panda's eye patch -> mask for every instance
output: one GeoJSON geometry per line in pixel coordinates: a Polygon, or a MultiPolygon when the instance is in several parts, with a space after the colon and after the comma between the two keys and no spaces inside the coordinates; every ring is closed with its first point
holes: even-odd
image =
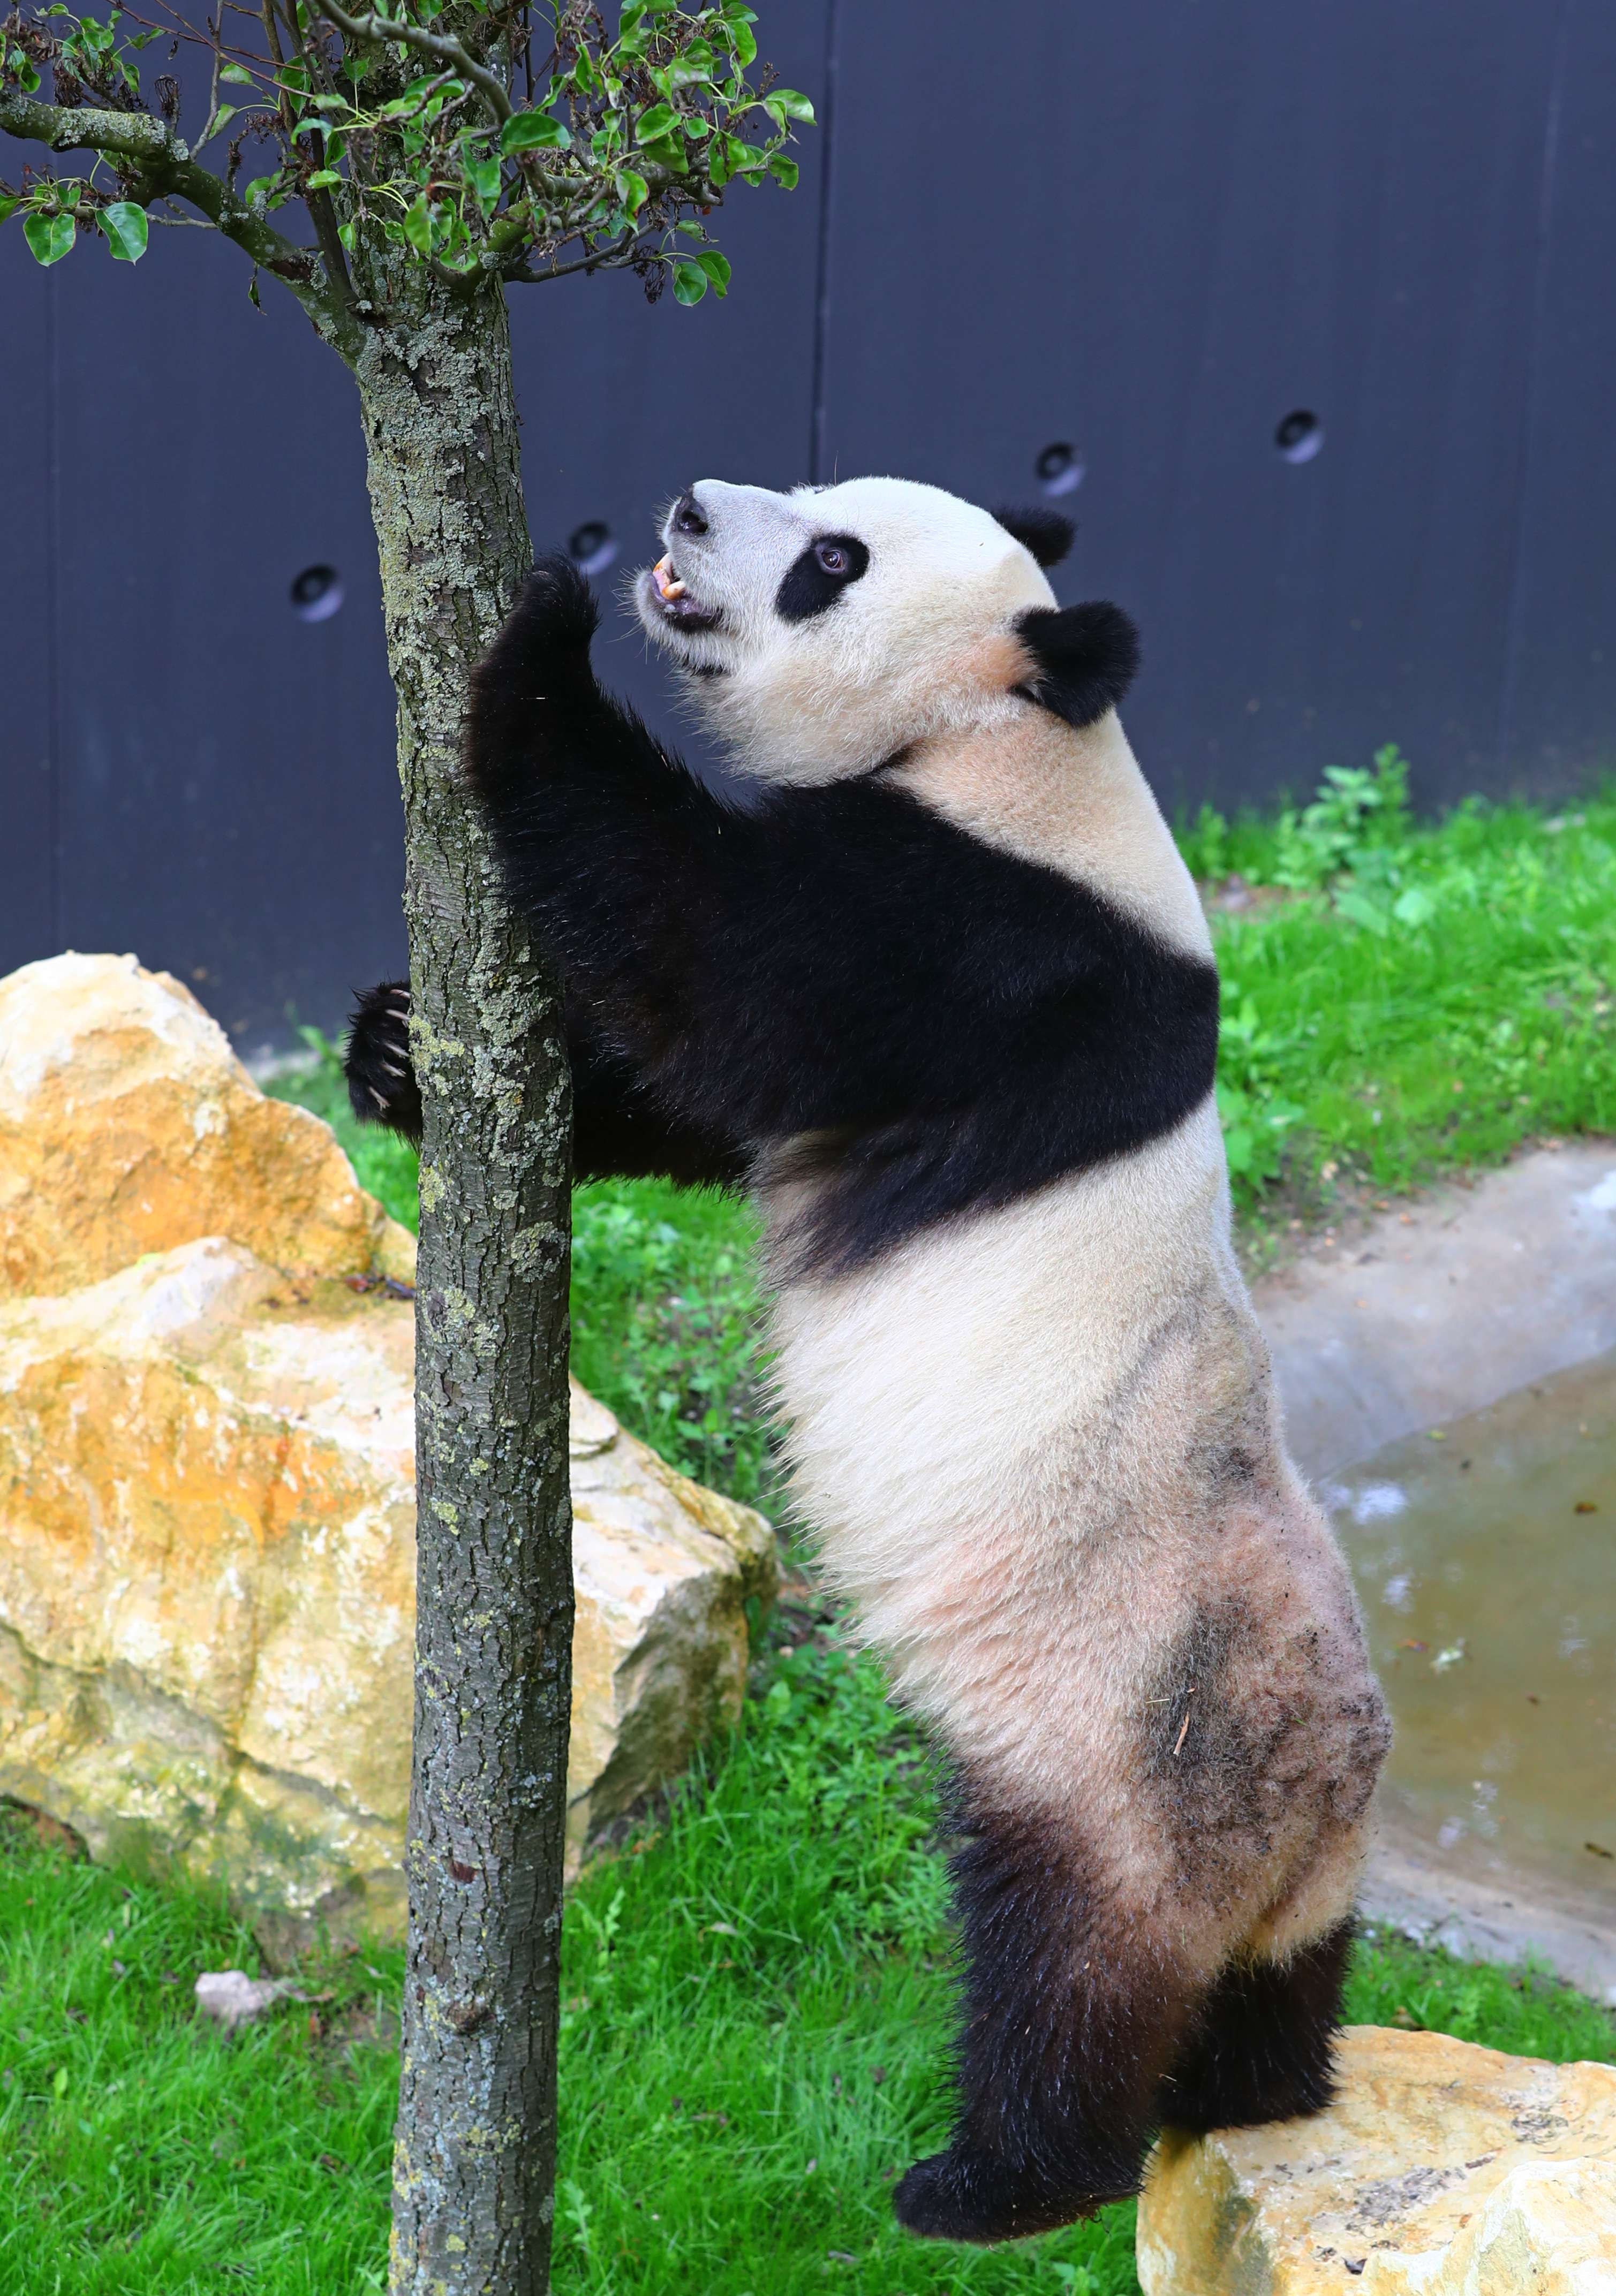
{"type": "Polygon", "coordinates": [[[829,609],[848,586],[866,572],[871,559],[867,546],[855,536],[840,534],[821,537],[807,545],[784,575],[776,599],[776,611],[786,622],[802,622],[829,609]]]}

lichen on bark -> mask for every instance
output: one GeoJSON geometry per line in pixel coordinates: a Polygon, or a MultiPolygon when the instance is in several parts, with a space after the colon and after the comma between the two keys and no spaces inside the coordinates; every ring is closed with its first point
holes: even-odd
{"type": "Polygon", "coordinates": [[[501,898],[492,854],[459,772],[469,671],[491,641],[529,562],[504,297],[496,284],[470,296],[402,263],[389,284],[393,323],[370,331],[354,365],[361,393],[405,798],[414,1053],[424,1107],[417,1308],[418,1606],[414,1764],[406,1857],[411,1918],[395,2166],[392,2286],[402,2296],[538,2296],[547,2284],[555,2130],[555,2042],[572,1616],[566,1380],[570,1103],[558,987],[548,964],[501,898]]]}

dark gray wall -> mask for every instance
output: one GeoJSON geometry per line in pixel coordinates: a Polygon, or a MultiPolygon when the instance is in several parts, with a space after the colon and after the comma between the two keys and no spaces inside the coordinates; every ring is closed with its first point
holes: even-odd
{"type": "MultiPolygon", "coordinates": [[[[707,472],[776,484],[879,469],[930,479],[988,501],[1038,498],[1037,457],[1055,440],[1082,450],[1081,536],[1062,590],[1118,596],[1141,621],[1147,655],[1129,729],[1167,802],[1262,798],[1397,739],[1430,806],[1474,788],[1562,790],[1616,752],[1616,15],[1591,0],[1358,0],[1352,8],[1262,0],[1010,0],[988,16],[956,0],[778,0],[761,25],[766,52],[822,106],[796,195],[737,193],[722,235],[737,269],[729,303],[647,308],[631,280],[572,281],[513,298],[529,503],[539,547],[603,521],[621,554],[603,586],[646,555],[656,504],[707,472]],[[1298,407],[1321,418],[1323,450],[1299,464],[1276,450],[1276,426],[1298,407]]],[[[285,1037],[291,1016],[333,1023],[349,987],[401,964],[399,820],[361,442],[349,381],[271,283],[254,312],[239,256],[200,234],[160,234],[137,274],[86,250],[41,275],[13,229],[0,234],[0,389],[6,414],[0,558],[9,607],[0,745],[0,970],[61,947],[128,947],[185,975],[250,1050],[285,1037]],[[290,610],[291,578],[316,562],[340,570],[342,610],[311,626],[290,610]]],[[[619,614],[600,651],[604,675],[666,717],[645,649],[619,614]]]]}

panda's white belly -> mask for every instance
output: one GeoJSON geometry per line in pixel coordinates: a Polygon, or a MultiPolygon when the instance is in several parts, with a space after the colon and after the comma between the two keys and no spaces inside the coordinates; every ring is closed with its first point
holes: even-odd
{"type": "MultiPolygon", "coordinates": [[[[1090,1488],[1051,1509],[1064,1459],[1092,1454],[1094,1431],[1117,1418],[1119,1398],[1167,1324],[1208,1293],[1243,1320],[1251,1316],[1231,1249],[1225,1160],[1215,1105],[1210,1097],[1177,1128],[1137,1153],[1061,1181],[1015,1204],[927,1231],[854,1275],[783,1285],[772,1311],[776,1382],[798,1502],[819,1538],[828,1570],[881,1633],[880,1613],[904,1611],[904,1592],[948,1570],[959,1542],[1019,1522],[1032,1539],[1048,1527],[1076,1538],[1105,1495],[1090,1488]]],[[[1124,1447],[1152,1444],[1163,1431],[1145,1425],[1127,1431],[1124,1447]]]]}

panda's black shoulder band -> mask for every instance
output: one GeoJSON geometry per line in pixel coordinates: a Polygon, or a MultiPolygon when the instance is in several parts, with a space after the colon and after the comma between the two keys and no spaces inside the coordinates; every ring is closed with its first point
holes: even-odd
{"type": "Polygon", "coordinates": [[[1138,670],[1141,650],[1136,627],[1125,611],[1107,601],[1091,601],[1060,610],[1033,608],[1020,615],[1014,627],[1038,667],[1025,687],[1030,697],[1078,728],[1088,727],[1122,702],[1138,670]]]}

